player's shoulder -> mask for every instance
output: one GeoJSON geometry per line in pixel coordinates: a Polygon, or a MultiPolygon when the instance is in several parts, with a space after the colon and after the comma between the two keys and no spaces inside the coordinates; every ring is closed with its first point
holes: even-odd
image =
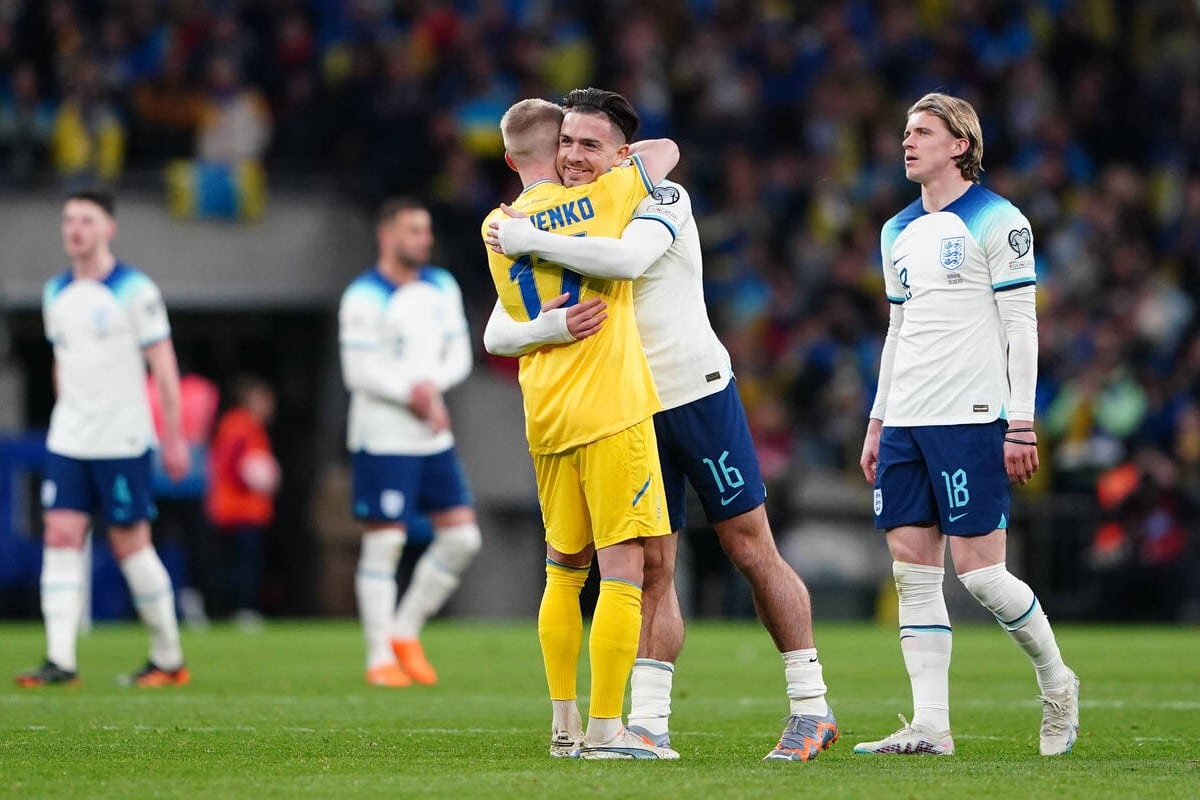
{"type": "Polygon", "coordinates": [[[43,286],[43,303],[49,303],[56,299],[62,292],[73,280],[73,274],[71,268],[66,268],[48,279],[43,286]]]}
{"type": "Polygon", "coordinates": [[[973,233],[985,233],[998,226],[1019,227],[1028,227],[1028,222],[1015,204],[1005,197],[978,184],[973,184],[963,195],[946,209],[958,215],[973,233]]]}
{"type": "Polygon", "coordinates": [[[927,213],[923,207],[921,198],[919,197],[885,222],[882,228],[883,237],[896,236],[915,220],[927,213]]]}
{"type": "Polygon", "coordinates": [[[423,282],[430,284],[440,291],[453,293],[460,291],[456,280],[450,271],[437,265],[427,264],[420,268],[418,279],[423,282]]]}
{"type": "Polygon", "coordinates": [[[158,292],[157,284],[150,277],[147,273],[137,267],[124,262],[118,261],[102,282],[118,299],[126,299],[136,296],[143,295],[148,292],[158,292]]]}
{"type": "Polygon", "coordinates": [[[396,286],[385,278],[374,265],[365,269],[352,279],[343,292],[342,303],[366,303],[379,304],[386,303],[388,298],[395,292],[396,286]]]}

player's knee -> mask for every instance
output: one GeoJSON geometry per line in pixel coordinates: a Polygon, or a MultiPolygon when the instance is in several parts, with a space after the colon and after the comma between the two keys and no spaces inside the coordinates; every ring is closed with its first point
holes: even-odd
{"type": "Polygon", "coordinates": [[[1008,571],[1004,562],[958,574],[959,581],[984,607],[1001,618],[1009,618],[1024,611],[1033,600],[1033,593],[1031,589],[1008,571]]]}
{"type": "Polygon", "coordinates": [[[71,549],[79,549],[83,547],[90,521],[87,516],[73,512],[66,512],[55,510],[43,514],[43,542],[45,547],[71,549]]]}
{"type": "Polygon", "coordinates": [[[477,525],[465,524],[437,530],[431,549],[438,560],[455,573],[461,574],[474,558],[482,547],[482,535],[477,525]]]}
{"type": "Polygon", "coordinates": [[[752,572],[772,563],[780,558],[769,528],[764,525],[745,524],[750,520],[736,518],[716,525],[716,529],[721,547],[734,565],[743,573],[752,572]]]}
{"type": "Polygon", "coordinates": [[[398,528],[385,528],[363,534],[360,555],[359,565],[370,569],[394,572],[399,560],[406,541],[406,535],[404,531],[398,528]]]}
{"type": "Polygon", "coordinates": [[[644,564],[643,568],[645,583],[654,582],[673,581],[675,570],[675,548],[670,546],[667,541],[668,537],[659,537],[646,540],[643,550],[644,564]]]}
{"type": "Polygon", "coordinates": [[[915,564],[902,561],[893,561],[893,574],[900,604],[907,606],[917,606],[930,602],[941,602],[943,588],[944,568],[927,565],[915,564]]]}

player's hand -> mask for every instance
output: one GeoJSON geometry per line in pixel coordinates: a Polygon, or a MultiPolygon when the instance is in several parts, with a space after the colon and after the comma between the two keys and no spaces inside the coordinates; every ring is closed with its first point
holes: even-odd
{"type": "MultiPolygon", "coordinates": [[[[1026,484],[1039,469],[1040,463],[1037,447],[1037,435],[1035,431],[1006,433],[1003,447],[1005,466],[1010,482],[1022,485],[1026,484]]],[[[1032,421],[1011,420],[1008,429],[1033,428],[1032,421]]]]}
{"type": "Polygon", "coordinates": [[[449,428],[449,416],[440,391],[432,381],[424,381],[414,385],[410,394],[409,406],[415,415],[427,423],[436,433],[449,428]]]}
{"type": "Polygon", "coordinates": [[[528,220],[528,215],[502,203],[500,207],[503,212],[508,215],[509,219],[491,221],[485,234],[485,242],[490,249],[497,253],[511,255],[518,255],[524,252],[523,241],[519,238],[521,233],[532,229],[531,223],[517,220],[528,220]]]}
{"type": "MultiPolygon", "coordinates": [[[[598,332],[607,318],[607,304],[601,297],[593,297],[566,309],[566,322],[568,332],[577,340],[586,338],[598,332]]],[[[560,295],[564,299],[570,295],[560,295]]]]}
{"type": "Polygon", "coordinates": [[[172,481],[177,482],[183,479],[189,473],[191,462],[191,454],[186,442],[181,435],[163,437],[161,455],[163,468],[172,481]]]}
{"type": "Polygon", "coordinates": [[[867,482],[873,485],[875,481],[878,462],[879,447],[882,430],[882,421],[872,418],[869,422],[860,458],[860,466],[867,482]]]}

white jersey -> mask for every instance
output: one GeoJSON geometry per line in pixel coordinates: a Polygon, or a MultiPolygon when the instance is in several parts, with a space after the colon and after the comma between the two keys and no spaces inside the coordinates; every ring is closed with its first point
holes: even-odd
{"type": "Polygon", "coordinates": [[[973,183],[962,196],[937,213],[924,211],[920,198],[882,226],[881,245],[886,292],[890,303],[902,305],[902,317],[889,386],[881,385],[871,417],[881,418],[886,426],[912,426],[979,423],[1007,417],[1009,383],[1006,336],[996,301],[996,293],[1036,284],[1031,225],[1015,206],[1000,196],[973,183]]]}
{"type": "Polygon", "coordinates": [[[137,457],[157,445],[144,381],[147,377],[143,348],[170,337],[170,327],[160,291],[153,281],[139,270],[118,262],[103,280],[78,278],[69,270],[47,281],[43,294],[43,314],[46,337],[53,345],[57,376],[57,397],[51,417],[46,445],[51,453],[82,459],[137,457]]]}
{"type": "Polygon", "coordinates": [[[380,455],[426,455],[443,451],[455,443],[449,430],[435,432],[409,409],[408,402],[413,385],[430,380],[443,392],[467,378],[473,361],[460,289],[449,271],[428,265],[420,270],[418,279],[399,285],[394,284],[373,267],[351,282],[342,295],[339,311],[339,342],[344,383],[351,395],[347,436],[348,450],[380,455]]]}
{"type": "Polygon", "coordinates": [[[674,240],[667,250],[634,284],[634,302],[638,330],[659,395],[665,409],[676,408],[724,389],[732,377],[730,355],[711,327],[704,299],[701,245],[689,195],[681,185],[665,180],[637,207],[632,219],[648,219],[660,222],[670,230],[674,240]]]}

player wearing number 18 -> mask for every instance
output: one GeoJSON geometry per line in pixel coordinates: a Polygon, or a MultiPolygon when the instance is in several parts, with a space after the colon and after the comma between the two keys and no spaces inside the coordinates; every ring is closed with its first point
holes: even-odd
{"type": "Polygon", "coordinates": [[[1043,707],[1039,752],[1052,756],[1069,752],[1077,737],[1079,679],[1064,663],[1048,620],[1031,588],[1008,571],[1005,564],[1010,482],[1025,483],[1039,467],[1033,416],[1038,352],[1033,241],[1028,220],[1007,200],[979,186],[983,145],[979,118],[970,103],[936,92],[922,97],[908,111],[903,147],[906,176],[921,186],[921,197],[885,224],[881,236],[882,262],[891,315],[880,364],[879,384],[860,459],[865,478],[874,485],[875,527],[885,529],[899,601],[900,646],[910,676],[914,705],[914,720],[883,740],[858,744],[855,753],[951,755],[955,751],[949,723],[948,691],[951,629],[942,591],[946,537],[960,581],[1009,634],[1035,666],[1043,707]]]}

